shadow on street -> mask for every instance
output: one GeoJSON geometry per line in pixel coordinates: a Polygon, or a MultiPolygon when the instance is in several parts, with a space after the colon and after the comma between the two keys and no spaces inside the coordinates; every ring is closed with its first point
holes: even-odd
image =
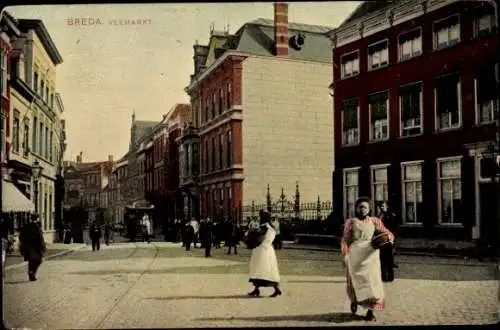
{"type": "Polygon", "coordinates": [[[344,323],[363,320],[362,316],[356,315],[349,313],[327,313],[325,314],[301,315],[289,315],[269,316],[247,317],[237,317],[219,318],[215,317],[211,318],[198,318],[194,321],[235,321],[239,320],[244,321],[272,322],[281,321],[325,322],[344,323]]]}
{"type": "Polygon", "coordinates": [[[237,295],[215,296],[181,296],[159,297],[148,297],[143,299],[152,300],[205,300],[210,300],[231,299],[256,299],[256,297],[252,297],[246,294],[241,294],[237,295]]]}

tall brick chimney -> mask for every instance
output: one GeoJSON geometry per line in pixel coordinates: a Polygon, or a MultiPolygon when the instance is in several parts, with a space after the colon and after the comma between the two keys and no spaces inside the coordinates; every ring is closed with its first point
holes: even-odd
{"type": "Polygon", "coordinates": [[[289,52],[288,22],[288,4],[281,2],[275,2],[274,5],[274,35],[275,47],[274,51],[276,56],[288,56],[289,52]]]}

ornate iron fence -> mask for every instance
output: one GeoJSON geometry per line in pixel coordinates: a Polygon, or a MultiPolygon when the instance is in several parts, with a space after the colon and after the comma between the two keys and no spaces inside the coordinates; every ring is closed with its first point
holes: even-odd
{"type": "Polygon", "coordinates": [[[301,202],[298,181],[296,184],[295,198],[292,200],[287,199],[283,187],[281,190],[281,195],[276,199],[274,201],[270,194],[270,185],[267,186],[267,190],[266,203],[258,204],[253,201],[250,205],[244,205],[242,208],[242,217],[243,223],[247,223],[250,219],[254,219],[258,218],[259,210],[266,210],[271,213],[271,217],[275,217],[282,219],[292,220],[292,219],[305,221],[312,220],[324,220],[329,216],[333,209],[333,205],[331,201],[321,200],[319,196],[315,202],[301,202]]]}

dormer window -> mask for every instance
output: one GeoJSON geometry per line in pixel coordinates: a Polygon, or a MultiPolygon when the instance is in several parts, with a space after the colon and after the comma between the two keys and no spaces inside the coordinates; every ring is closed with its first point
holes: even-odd
{"type": "Polygon", "coordinates": [[[354,51],[354,52],[347,54],[343,55],[341,59],[341,78],[348,78],[356,75],[359,74],[359,51],[354,51]]]}
{"type": "Polygon", "coordinates": [[[368,60],[369,70],[374,70],[388,65],[388,40],[383,40],[372,45],[368,47],[368,60]]]}

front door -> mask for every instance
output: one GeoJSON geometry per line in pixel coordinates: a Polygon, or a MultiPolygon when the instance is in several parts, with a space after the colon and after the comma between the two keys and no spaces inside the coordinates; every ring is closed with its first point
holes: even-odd
{"type": "Polygon", "coordinates": [[[480,239],[482,240],[486,239],[491,232],[494,227],[494,222],[497,221],[498,215],[498,210],[497,191],[498,187],[496,183],[487,182],[479,183],[479,198],[480,216],[479,220],[480,230],[480,239]]]}

